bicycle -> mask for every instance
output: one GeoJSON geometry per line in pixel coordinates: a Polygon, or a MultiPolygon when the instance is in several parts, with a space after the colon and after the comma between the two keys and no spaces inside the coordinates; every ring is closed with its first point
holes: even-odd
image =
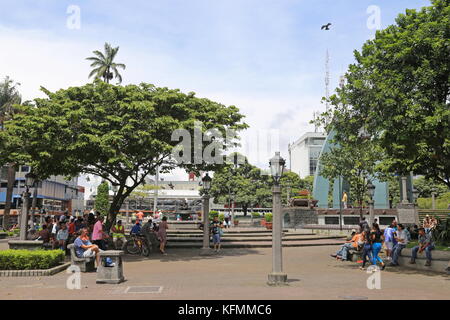
{"type": "Polygon", "coordinates": [[[126,245],[125,246],[125,252],[130,254],[137,255],[149,256],[150,255],[151,249],[147,242],[147,239],[142,235],[131,235],[131,240],[127,241],[126,245]]]}

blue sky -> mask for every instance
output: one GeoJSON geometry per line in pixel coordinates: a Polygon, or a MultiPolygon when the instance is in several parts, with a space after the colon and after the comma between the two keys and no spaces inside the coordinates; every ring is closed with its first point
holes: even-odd
{"type": "Polygon", "coordinates": [[[253,130],[280,130],[280,148],[286,157],[287,143],[295,140],[312,127],[308,124],[314,110],[325,110],[320,101],[324,94],[325,52],[330,51],[332,89],[338,85],[339,77],[353,60],[353,52],[375,33],[367,27],[368,14],[367,9],[371,4],[380,7],[382,28],[392,24],[396,16],[407,8],[419,8],[430,4],[428,0],[279,0],[145,0],[114,1],[100,0],[0,0],[0,78],[8,75],[20,83],[24,98],[29,99],[43,95],[38,91],[41,85],[53,90],[74,85],[81,85],[88,81],[89,63],[83,59],[91,54],[92,50],[101,49],[105,41],[121,47],[116,60],[127,64],[127,70],[123,72],[124,83],[150,82],[160,86],[176,87],[230,105],[236,105],[247,117],[246,121],[253,130]],[[81,29],[73,30],[66,28],[67,7],[76,4],[81,10],[81,29]],[[328,22],[333,22],[332,31],[321,31],[320,26],[328,22]]]}

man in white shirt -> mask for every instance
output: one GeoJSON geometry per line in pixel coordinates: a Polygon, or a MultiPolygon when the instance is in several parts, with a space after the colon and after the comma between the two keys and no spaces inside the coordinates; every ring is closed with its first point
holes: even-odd
{"type": "Polygon", "coordinates": [[[402,224],[398,224],[397,228],[398,228],[394,235],[394,237],[397,241],[397,243],[394,247],[392,253],[392,261],[389,266],[398,266],[398,259],[400,255],[402,250],[405,248],[408,243],[408,236],[406,231],[403,225],[402,224]]]}

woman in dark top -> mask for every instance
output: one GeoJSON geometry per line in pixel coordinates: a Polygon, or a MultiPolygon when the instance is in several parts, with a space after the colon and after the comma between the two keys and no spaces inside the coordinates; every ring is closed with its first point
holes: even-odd
{"type": "Polygon", "coordinates": [[[372,247],[370,237],[370,233],[368,230],[364,230],[362,236],[363,234],[363,239],[364,243],[363,245],[362,260],[363,258],[362,266],[359,268],[364,271],[365,265],[367,261],[372,262],[372,247]]]}
{"type": "Polygon", "coordinates": [[[372,228],[370,236],[372,249],[372,259],[373,265],[377,265],[377,261],[381,263],[381,270],[384,270],[385,266],[385,264],[381,258],[378,255],[382,247],[383,238],[383,234],[380,229],[379,226],[374,224],[373,228],[372,228]]]}

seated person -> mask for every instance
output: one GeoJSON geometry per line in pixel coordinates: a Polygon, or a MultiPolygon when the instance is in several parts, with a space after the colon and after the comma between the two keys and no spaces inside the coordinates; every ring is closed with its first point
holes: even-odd
{"type": "Polygon", "coordinates": [[[111,229],[112,235],[113,237],[114,247],[117,248],[117,242],[118,240],[122,241],[122,243],[123,245],[126,241],[125,234],[125,230],[121,220],[118,220],[116,225],[114,225],[111,229]]]}
{"type": "Polygon", "coordinates": [[[100,262],[100,256],[97,254],[101,251],[98,247],[98,246],[91,243],[89,237],[87,228],[83,228],[80,232],[81,232],[80,236],[75,239],[74,243],[75,251],[76,255],[80,258],[88,258],[95,257],[96,259],[97,267],[99,266],[100,262]]]}
{"type": "Polygon", "coordinates": [[[57,248],[61,248],[59,249],[64,250],[66,249],[66,245],[69,237],[69,234],[66,223],[64,222],[60,222],[60,228],[57,233],[56,238],[56,240],[54,244],[54,249],[57,248]]]}
{"type": "Polygon", "coordinates": [[[50,242],[50,233],[48,229],[47,225],[43,224],[42,228],[43,229],[38,232],[36,240],[40,240],[43,241],[44,244],[50,242]]]}
{"type": "Polygon", "coordinates": [[[431,233],[426,232],[424,228],[419,228],[419,245],[414,247],[412,250],[412,255],[411,259],[410,264],[415,264],[416,262],[415,261],[417,257],[417,253],[421,253],[425,251],[427,262],[426,260],[425,266],[431,266],[431,264],[432,256],[431,251],[435,248],[431,233]]]}
{"type": "Polygon", "coordinates": [[[141,232],[141,226],[139,220],[137,220],[135,225],[132,228],[130,234],[133,235],[139,235],[141,232]]]}
{"type": "Polygon", "coordinates": [[[398,266],[398,259],[400,255],[402,250],[405,248],[408,243],[408,235],[406,230],[402,224],[398,224],[398,229],[394,235],[395,239],[397,242],[393,249],[392,256],[392,261],[390,265],[391,266],[398,266]]]}
{"type": "Polygon", "coordinates": [[[360,245],[363,244],[363,238],[362,233],[358,233],[357,234],[355,230],[352,230],[352,234],[354,234],[351,240],[344,243],[341,247],[336,253],[336,254],[330,256],[337,258],[338,259],[342,259],[343,261],[347,260],[350,249],[357,250],[358,250],[360,245]]]}

